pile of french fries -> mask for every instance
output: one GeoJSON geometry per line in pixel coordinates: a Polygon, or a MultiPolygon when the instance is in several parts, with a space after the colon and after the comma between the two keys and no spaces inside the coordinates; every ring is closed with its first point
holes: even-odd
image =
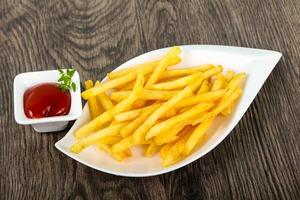
{"type": "Polygon", "coordinates": [[[223,74],[223,67],[210,64],[180,69],[171,69],[182,60],[178,57],[182,50],[176,46],[169,49],[162,59],[137,65],[120,71],[112,72],[107,75],[108,80],[102,83],[89,80],[85,82],[86,89],[82,94],[82,98],[87,99],[92,120],[77,130],[74,134],[77,140],[71,147],[72,153],[79,153],[85,148],[94,144],[117,160],[121,161],[131,156],[131,146],[140,145],[145,148],[145,156],[151,156],[159,153],[162,159],[162,166],[168,166],[179,161],[191,153],[195,148],[205,137],[206,132],[213,122],[214,118],[219,115],[227,115],[231,114],[234,104],[242,93],[241,85],[245,79],[245,73],[236,73],[230,70],[223,74]]]}

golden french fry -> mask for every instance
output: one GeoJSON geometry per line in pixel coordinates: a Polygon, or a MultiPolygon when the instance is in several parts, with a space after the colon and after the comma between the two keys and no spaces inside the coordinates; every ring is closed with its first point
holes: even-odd
{"type": "Polygon", "coordinates": [[[93,88],[93,81],[92,80],[88,80],[86,81],[85,82],[85,89],[87,90],[93,88]]]}
{"type": "MultiPolygon", "coordinates": [[[[196,92],[198,89],[202,84],[202,82],[204,79],[203,73],[199,73],[199,76],[188,86],[193,90],[191,91],[196,92]]],[[[210,71],[209,69],[208,71],[210,71]]]]}
{"type": "Polygon", "coordinates": [[[200,123],[211,118],[213,118],[218,114],[222,112],[225,108],[232,104],[235,100],[241,96],[242,92],[243,91],[239,88],[237,88],[234,92],[230,94],[231,95],[221,101],[213,110],[205,114],[199,118],[193,121],[192,125],[195,125],[200,123]]]}
{"type": "MultiPolygon", "coordinates": [[[[101,108],[97,102],[96,98],[92,98],[88,100],[88,103],[91,116],[92,119],[96,118],[103,110],[101,108]]],[[[89,88],[93,88],[93,82],[92,80],[88,80],[86,81],[85,82],[85,86],[86,90],[91,89],[89,88]]]]}
{"type": "Polygon", "coordinates": [[[132,146],[134,145],[132,135],[129,136],[124,138],[124,139],[112,146],[112,151],[113,153],[117,153],[122,152],[128,149],[132,146]]]}
{"type": "Polygon", "coordinates": [[[127,153],[126,152],[112,153],[111,148],[112,147],[106,144],[103,144],[99,142],[100,143],[97,143],[98,148],[112,155],[112,157],[118,161],[122,161],[127,157],[128,157],[127,153]]]}
{"type": "MultiPolygon", "coordinates": [[[[150,109],[155,105],[152,105],[144,107],[129,111],[118,114],[114,117],[117,122],[121,122],[130,121],[135,119],[139,116],[145,111],[148,109],[150,109]]],[[[176,114],[176,110],[174,109],[170,109],[170,110],[162,115],[159,119],[165,119],[175,115],[176,114]]]]}
{"type": "Polygon", "coordinates": [[[226,80],[223,74],[219,73],[218,75],[217,73],[217,76],[212,86],[211,91],[214,91],[222,89],[225,84],[226,84],[226,80]]]}
{"type": "Polygon", "coordinates": [[[210,102],[215,101],[223,97],[226,91],[225,89],[221,89],[223,90],[212,91],[214,92],[209,92],[202,94],[197,95],[189,97],[185,99],[184,99],[176,105],[176,108],[178,108],[190,106],[194,105],[201,102],[210,102]]]}
{"type": "Polygon", "coordinates": [[[238,73],[240,74],[236,74],[228,84],[225,89],[227,89],[227,91],[223,98],[224,99],[231,95],[240,85],[245,79],[246,75],[245,73],[238,73]]]}
{"type": "Polygon", "coordinates": [[[84,137],[100,129],[105,124],[109,122],[113,119],[113,116],[111,112],[107,111],[98,116],[94,119],[78,129],[79,130],[76,130],[74,134],[77,139],[83,138],[84,137]]]}
{"type": "Polygon", "coordinates": [[[181,52],[180,48],[176,46],[171,48],[170,49],[167,53],[162,59],[159,63],[157,67],[154,70],[147,82],[145,87],[148,88],[152,85],[156,83],[159,79],[162,74],[166,69],[168,66],[169,59],[170,60],[178,56],[181,52]]]}
{"type": "Polygon", "coordinates": [[[147,140],[157,135],[162,132],[164,132],[168,130],[172,127],[184,122],[189,119],[194,117],[203,112],[208,110],[213,107],[214,104],[212,103],[202,103],[192,107],[192,108],[187,111],[169,119],[163,122],[152,127],[146,135],[146,140],[147,140]]]}
{"type": "MultiPolygon", "coordinates": [[[[106,92],[101,92],[103,93],[99,93],[96,97],[97,99],[101,104],[106,111],[112,109],[114,106],[112,102],[109,97],[104,93],[106,92]]],[[[96,81],[95,83],[95,87],[99,86],[101,85],[99,81],[96,81]]]]}
{"type": "Polygon", "coordinates": [[[170,143],[176,141],[179,137],[178,138],[177,134],[184,129],[184,126],[176,126],[178,127],[174,127],[172,130],[161,133],[156,136],[155,136],[153,140],[154,140],[155,144],[160,145],[164,144],[165,143],[170,143]]]}
{"type": "Polygon", "coordinates": [[[235,74],[235,72],[231,70],[228,70],[225,76],[225,77],[228,83],[229,82],[230,82],[234,76],[235,74]]]}
{"type": "Polygon", "coordinates": [[[185,134],[187,135],[182,135],[182,138],[175,142],[175,144],[170,147],[169,148],[164,158],[163,159],[163,166],[166,167],[178,161],[181,157],[182,152],[183,152],[185,147],[185,143],[187,139],[189,136],[189,134],[185,134]]]}
{"type": "Polygon", "coordinates": [[[149,86],[149,89],[158,90],[170,90],[179,89],[184,87],[188,85],[194,81],[196,82],[199,77],[203,76],[201,71],[196,73],[185,77],[179,78],[173,81],[159,83],[149,86]]]}
{"type": "Polygon", "coordinates": [[[154,106],[152,105],[150,106],[149,106],[133,110],[132,110],[118,114],[114,116],[115,120],[119,122],[121,122],[130,121],[135,119],[139,116],[145,111],[152,108],[154,106]]]}
{"type": "MultiPolygon", "coordinates": [[[[228,90],[226,97],[231,94],[232,91],[239,86],[245,77],[245,74],[242,73],[235,76],[235,73],[233,71],[229,70],[226,75],[226,80],[229,81],[228,85],[226,87],[228,90]]],[[[232,111],[233,107],[233,105],[230,105],[224,109],[221,113],[221,114],[227,116],[225,115],[230,115],[232,111]]]]}
{"type": "Polygon", "coordinates": [[[175,142],[171,142],[173,143],[168,143],[162,146],[160,150],[160,156],[164,159],[166,157],[169,150],[173,145],[174,147],[175,142]]]}
{"type": "Polygon", "coordinates": [[[97,87],[92,88],[83,92],[82,94],[82,98],[87,99],[88,99],[101,93],[109,89],[111,89],[123,84],[125,84],[129,82],[134,80],[137,76],[137,73],[135,72],[133,72],[126,75],[109,81],[105,82],[99,86],[97,87]]]}
{"type": "Polygon", "coordinates": [[[118,87],[118,91],[125,91],[132,90],[134,85],[134,81],[128,83],[124,85],[123,85],[120,87],[118,87]]]}
{"type": "Polygon", "coordinates": [[[106,128],[102,129],[95,133],[86,137],[87,138],[80,139],[79,141],[72,145],[71,150],[74,153],[79,153],[85,148],[91,145],[96,143],[103,138],[110,136],[114,136],[118,134],[119,134],[120,130],[127,124],[125,123],[121,123],[119,124],[113,125],[106,128]]]}
{"type": "Polygon", "coordinates": [[[143,68],[152,69],[156,67],[159,63],[161,61],[151,61],[153,62],[148,62],[144,63],[129,67],[125,69],[112,72],[107,74],[107,75],[110,80],[118,78],[128,74],[128,73],[132,72],[136,72],[138,69],[143,68]]]}
{"type": "Polygon", "coordinates": [[[97,142],[97,145],[99,149],[107,153],[111,154],[111,149],[110,145],[101,143],[102,142],[97,142]]]}
{"type": "Polygon", "coordinates": [[[102,83],[100,86],[91,88],[92,89],[87,90],[82,93],[82,97],[85,99],[88,99],[96,95],[109,89],[115,88],[119,86],[130,82],[136,79],[138,74],[144,75],[148,73],[151,73],[151,68],[150,70],[144,69],[146,68],[142,68],[138,70],[127,74],[118,78],[102,83]]]}
{"type": "Polygon", "coordinates": [[[213,65],[209,64],[205,64],[203,65],[199,65],[201,66],[187,68],[181,69],[168,70],[163,73],[159,80],[163,80],[168,79],[191,75],[198,72],[203,72],[210,69],[214,67],[213,65]]]}
{"type": "Polygon", "coordinates": [[[230,105],[224,109],[221,113],[222,115],[226,116],[231,114],[232,110],[232,105],[230,105]]]}
{"type": "Polygon", "coordinates": [[[148,157],[152,156],[159,151],[160,147],[161,146],[154,144],[156,143],[150,143],[147,147],[144,154],[147,158],[148,157]]]}
{"type": "Polygon", "coordinates": [[[144,79],[143,75],[139,74],[137,77],[133,90],[133,92],[125,99],[116,105],[112,110],[113,115],[120,114],[118,113],[124,112],[130,110],[130,109],[135,101],[136,101],[141,94],[143,90],[143,85],[145,80],[144,79]]]}
{"type": "Polygon", "coordinates": [[[216,67],[215,67],[204,72],[203,71],[203,75],[204,79],[206,79],[223,71],[223,67],[220,65],[216,67]]]}
{"type": "Polygon", "coordinates": [[[133,134],[134,143],[138,144],[139,143],[143,142],[145,140],[145,136],[147,132],[156,122],[160,117],[162,115],[167,111],[175,107],[176,104],[186,97],[191,96],[192,94],[192,89],[188,86],[182,90],[172,97],[171,99],[164,103],[149,116],[140,127],[138,127],[136,131],[133,134]]]}
{"type": "Polygon", "coordinates": [[[213,122],[213,118],[211,119],[207,119],[209,120],[204,121],[197,126],[197,127],[189,137],[186,142],[185,147],[183,153],[183,155],[188,155],[194,148],[199,141],[200,139],[205,133],[209,127],[212,123],[213,122]]]}
{"type": "Polygon", "coordinates": [[[197,90],[197,94],[202,94],[208,92],[210,90],[209,85],[207,80],[204,80],[201,85],[198,91],[197,90]]]}
{"type": "Polygon", "coordinates": [[[116,143],[120,141],[121,141],[122,137],[120,136],[109,136],[111,137],[106,137],[100,140],[100,142],[104,144],[108,144],[111,145],[116,143]]]}
{"type": "Polygon", "coordinates": [[[176,109],[171,109],[167,112],[166,112],[159,117],[159,119],[167,119],[176,115],[177,113],[176,109]]]}
{"type": "MultiPolygon", "coordinates": [[[[141,96],[140,94],[140,99],[143,100],[168,100],[174,96],[175,94],[179,92],[179,90],[163,91],[165,90],[149,90],[145,89],[144,91],[143,89],[141,96]]],[[[123,100],[124,99],[129,96],[130,92],[131,91],[120,91],[116,92],[113,92],[111,95],[111,99],[118,102],[123,100]]]]}
{"type": "Polygon", "coordinates": [[[75,132],[75,137],[77,138],[81,138],[100,129],[103,125],[107,123],[112,121],[115,115],[129,110],[134,102],[137,100],[142,91],[142,86],[144,82],[142,75],[137,77],[133,92],[125,99],[119,103],[112,109],[103,113],[91,121],[80,128],[75,132]]]}
{"type": "MultiPolygon", "coordinates": [[[[145,74],[151,73],[154,69],[156,67],[157,67],[160,61],[152,61],[154,62],[149,62],[136,65],[132,67],[127,68],[123,70],[119,70],[114,72],[109,73],[108,76],[109,79],[115,79],[126,75],[132,72],[134,72],[134,73],[140,70],[141,69],[145,70],[145,74]]],[[[181,60],[179,57],[173,57],[175,58],[171,58],[168,62],[167,65],[170,66],[178,64],[181,60]]]]}
{"type": "Polygon", "coordinates": [[[146,120],[153,111],[157,109],[160,105],[158,104],[154,105],[149,107],[149,108],[142,112],[142,114],[134,120],[132,121],[122,129],[120,133],[123,136],[121,137],[126,137],[130,135],[146,120]]]}
{"type": "Polygon", "coordinates": [[[133,103],[133,107],[136,108],[141,108],[146,105],[147,102],[145,100],[139,99],[137,100],[133,103]]]}

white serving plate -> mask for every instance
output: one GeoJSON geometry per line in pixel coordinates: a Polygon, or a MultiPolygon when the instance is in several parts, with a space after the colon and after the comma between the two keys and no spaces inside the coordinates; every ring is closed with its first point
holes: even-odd
{"type": "MultiPolygon", "coordinates": [[[[73,134],[75,130],[90,120],[89,109],[87,105],[84,108],[83,112],[68,133],[59,141],[55,145],[60,151],[83,164],[100,171],[116,175],[132,177],[140,177],[151,176],[166,173],[175,170],[188,164],[200,158],[217,146],[231,131],[242,117],[259,91],[265,81],[281,57],[281,53],[273,51],[247,48],[223,46],[205,45],[188,45],[181,46],[182,52],[180,56],[183,60],[175,68],[182,68],[209,63],[217,65],[221,64],[225,70],[231,69],[237,72],[246,72],[248,75],[244,88],[244,92],[235,108],[233,114],[227,117],[219,117],[215,119],[214,123],[207,133],[207,138],[204,144],[199,144],[195,151],[189,156],[181,161],[167,168],[162,167],[159,155],[152,157],[143,157],[143,149],[139,147],[133,147],[133,156],[121,163],[116,161],[107,154],[99,150],[96,146],[92,146],[84,150],[79,154],[70,153],[70,147],[75,141],[73,134]]],[[[146,62],[160,59],[166,52],[169,48],[165,48],[152,51],[136,57],[121,65],[116,70],[123,69],[133,65],[146,62]]]]}

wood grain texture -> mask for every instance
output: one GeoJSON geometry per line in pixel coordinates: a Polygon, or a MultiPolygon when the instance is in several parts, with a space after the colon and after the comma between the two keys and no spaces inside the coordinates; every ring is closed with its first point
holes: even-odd
{"type": "Polygon", "coordinates": [[[224,199],[300,199],[300,78],[300,2],[292,0],[234,0],[216,1],[200,0],[174,1],[110,0],[21,0],[0,0],[0,93],[2,94],[0,106],[0,199],[224,199]],[[73,66],[80,74],[82,79],[101,79],[108,72],[129,59],[145,52],[176,44],[211,44],[230,45],[277,50],[283,53],[283,57],[268,79],[241,121],[229,136],[215,149],[202,158],[183,168],[167,174],[148,178],[127,178],[110,175],[93,170],[80,164],[58,152],[53,145],[66,133],[37,134],[30,127],[16,125],[13,114],[13,79],[18,73],[37,70],[54,69],[58,66],[73,66]]]}

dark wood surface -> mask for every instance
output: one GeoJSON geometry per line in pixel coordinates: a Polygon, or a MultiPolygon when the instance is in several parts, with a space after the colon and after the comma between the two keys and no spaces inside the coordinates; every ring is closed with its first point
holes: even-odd
{"type": "Polygon", "coordinates": [[[293,0],[227,0],[222,1],[196,0],[156,1],[120,0],[116,1],[54,0],[0,0],[0,91],[1,95],[0,112],[0,199],[224,199],[300,199],[300,77],[300,2],[293,0]],[[64,136],[65,132],[44,134],[35,133],[31,127],[16,125],[13,113],[13,79],[18,73],[37,70],[54,69],[58,66],[72,66],[80,73],[82,80],[89,78],[100,79],[109,71],[131,58],[148,51],[176,44],[212,44],[229,45],[278,50],[284,55],[243,118],[233,131],[219,146],[202,158],[183,168],[167,174],[148,178],[127,178],[114,176],[93,170],[65,156],[54,147],[55,142],[64,136]]]}

